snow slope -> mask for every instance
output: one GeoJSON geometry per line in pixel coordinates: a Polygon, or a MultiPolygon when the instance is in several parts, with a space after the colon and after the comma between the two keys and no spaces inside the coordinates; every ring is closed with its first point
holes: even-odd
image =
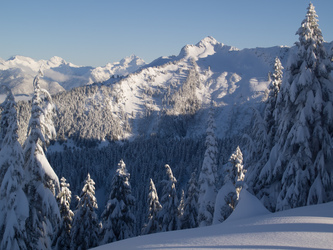
{"type": "MultiPolygon", "coordinates": [[[[215,119],[217,126],[216,134],[219,138],[239,136],[247,129],[253,116],[253,108],[258,108],[267,97],[267,87],[269,83],[269,73],[273,68],[274,60],[277,55],[285,65],[293,48],[281,47],[246,49],[240,50],[217,41],[212,37],[206,37],[194,45],[187,45],[182,48],[178,56],[161,57],[146,66],[142,60],[134,56],[125,59],[118,63],[108,65],[94,69],[76,66],[66,62],[62,58],[55,57],[48,61],[44,61],[44,82],[47,86],[41,86],[53,93],[61,90],[88,84],[92,82],[104,81],[103,83],[90,86],[84,86],[60,93],[55,100],[62,118],[58,125],[58,129],[67,129],[63,134],[73,134],[73,132],[86,136],[84,139],[91,139],[104,140],[106,135],[98,129],[103,127],[103,119],[97,119],[104,111],[110,113],[115,120],[114,124],[118,129],[112,131],[126,131],[110,136],[119,140],[156,135],[173,138],[186,137],[200,137],[205,134],[208,115],[208,108],[213,101],[215,108],[215,119]],[[138,69],[136,71],[122,78],[117,78],[117,74],[123,74],[127,71],[138,69]],[[82,127],[79,123],[92,125],[82,127]],[[90,91],[94,87],[101,90],[90,91]],[[78,98],[66,98],[73,95],[78,98]],[[74,117],[66,121],[67,117],[74,117]],[[90,103],[95,105],[86,105],[90,103]]],[[[39,68],[41,63],[28,58],[17,57],[17,58],[0,63],[0,81],[11,87],[16,95],[22,93],[32,94],[32,80],[39,68]],[[12,74],[8,71],[18,72],[12,74]],[[21,65],[17,69],[15,65],[21,65]]]]}
{"type": "Polygon", "coordinates": [[[157,59],[114,85],[114,90],[118,93],[117,102],[133,121],[132,135],[153,134],[159,133],[160,115],[166,111],[168,115],[176,116],[185,115],[172,104],[176,95],[182,88],[190,71],[195,69],[198,74],[198,79],[200,83],[195,90],[195,96],[200,102],[199,113],[189,126],[186,136],[199,136],[204,133],[208,112],[205,111],[213,100],[217,108],[215,120],[218,125],[217,132],[218,136],[233,135],[244,129],[250,122],[252,115],[251,107],[256,106],[266,98],[269,81],[268,73],[273,70],[273,65],[276,55],[286,64],[289,53],[292,49],[285,47],[259,48],[239,50],[235,48],[216,41],[213,37],[206,37],[195,45],[187,45],[182,48],[178,56],[162,57],[157,59]],[[139,124],[137,122],[149,117],[149,123],[139,124]]]}
{"type": "Polygon", "coordinates": [[[21,56],[15,56],[5,61],[5,60],[0,59],[0,82],[5,85],[11,88],[17,99],[21,96],[25,96],[28,97],[33,91],[32,81],[40,68],[44,71],[44,76],[41,80],[41,87],[48,90],[52,94],[58,93],[58,92],[89,84],[96,82],[102,82],[108,80],[113,75],[123,76],[138,70],[141,66],[145,65],[145,61],[133,55],[124,59],[119,62],[110,63],[103,67],[99,67],[95,68],[87,66],[78,66],[68,62],[61,58],[55,56],[48,60],[42,60],[36,61],[32,58],[21,56]]]}
{"type": "MultiPolygon", "coordinates": [[[[219,42],[212,37],[206,37],[194,45],[187,45],[182,48],[178,56],[161,57],[146,66],[141,59],[134,56],[125,59],[118,63],[109,64],[104,67],[92,68],[75,66],[57,57],[52,58],[48,61],[38,62],[28,58],[16,57],[6,61],[0,61],[0,82],[10,86],[16,94],[32,94],[32,80],[40,66],[43,62],[45,76],[41,82],[47,90],[52,93],[95,82],[105,81],[93,87],[103,87],[105,91],[99,91],[92,93],[83,87],[77,90],[75,96],[80,95],[80,98],[73,98],[66,100],[66,93],[59,94],[58,103],[59,112],[65,117],[66,111],[70,117],[77,117],[77,113],[81,113],[82,124],[94,123],[89,128],[76,126],[77,120],[64,121],[58,128],[70,123],[82,132],[73,131],[83,135],[94,135],[86,139],[104,140],[106,135],[96,131],[89,131],[103,126],[100,120],[94,118],[95,113],[101,110],[100,102],[96,102],[89,114],[77,109],[66,110],[67,107],[81,107],[94,100],[105,100],[110,104],[105,106],[119,122],[116,124],[120,131],[127,131],[119,134],[112,138],[125,139],[133,139],[141,136],[160,135],[166,137],[200,137],[205,133],[209,107],[212,100],[215,107],[215,119],[217,126],[216,135],[220,138],[239,136],[248,130],[253,114],[253,108],[259,108],[267,98],[269,79],[269,74],[273,69],[275,58],[279,57],[283,65],[286,65],[290,54],[295,52],[295,47],[290,48],[281,46],[268,48],[238,49],[219,42]],[[187,86],[183,92],[184,87],[192,71],[195,71],[191,87],[187,86]],[[191,106],[194,102],[198,107],[192,112],[187,112],[185,108],[191,106]],[[125,74],[131,70],[136,71],[124,77],[117,78],[117,74],[125,74]]],[[[71,135],[73,130],[68,126],[71,135]]]]}
{"type": "Polygon", "coordinates": [[[93,82],[103,82],[108,81],[110,77],[115,76],[125,76],[137,70],[141,67],[145,65],[145,62],[140,58],[134,55],[125,58],[120,61],[121,62],[109,63],[103,67],[98,67],[92,70],[91,74],[91,78],[93,82]]]}
{"type": "Polygon", "coordinates": [[[324,204],[298,208],[272,214],[262,207],[261,203],[253,196],[247,192],[241,192],[241,199],[233,214],[222,224],[201,228],[186,230],[161,233],[137,237],[113,243],[95,248],[99,250],[116,249],[225,249],[328,249],[332,249],[333,243],[333,202],[324,204]]]}

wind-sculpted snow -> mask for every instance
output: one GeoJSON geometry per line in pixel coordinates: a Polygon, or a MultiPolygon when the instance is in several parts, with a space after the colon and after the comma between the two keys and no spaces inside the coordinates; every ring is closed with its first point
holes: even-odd
{"type": "Polygon", "coordinates": [[[243,190],[241,194],[240,201],[234,212],[234,216],[230,216],[224,223],[217,225],[201,228],[171,232],[153,234],[129,239],[98,247],[97,250],[118,249],[193,249],[332,249],[333,241],[332,233],[333,227],[333,202],[324,204],[299,208],[275,213],[269,213],[255,197],[243,190]]]}

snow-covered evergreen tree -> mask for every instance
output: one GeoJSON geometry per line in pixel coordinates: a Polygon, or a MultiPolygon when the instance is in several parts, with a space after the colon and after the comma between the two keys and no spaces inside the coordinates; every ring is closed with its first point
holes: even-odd
{"type": "Polygon", "coordinates": [[[85,181],[84,186],[80,195],[78,205],[74,215],[71,231],[71,249],[86,249],[94,247],[98,245],[99,241],[98,233],[99,225],[96,212],[94,211],[98,208],[97,201],[95,197],[95,183],[90,177],[89,172],[85,181]]]}
{"type": "Polygon", "coordinates": [[[282,80],[283,72],[283,68],[281,62],[276,56],[274,66],[274,71],[271,75],[271,82],[269,86],[269,93],[264,112],[264,118],[261,114],[256,108],[254,111],[254,121],[251,134],[243,136],[248,139],[248,152],[249,156],[247,162],[250,167],[249,172],[247,176],[247,182],[252,189],[254,189],[255,193],[262,191],[263,180],[259,179],[259,175],[261,170],[267,161],[269,156],[269,153],[274,145],[275,141],[274,140],[276,132],[277,127],[277,123],[275,120],[275,109],[278,93],[279,93],[282,80]]]}
{"type": "Polygon", "coordinates": [[[42,131],[45,141],[47,147],[50,142],[50,140],[54,140],[56,137],[56,132],[53,119],[56,113],[56,107],[53,102],[52,99],[51,95],[44,89],[40,89],[41,93],[43,96],[43,102],[41,107],[42,109],[41,117],[42,131]]]}
{"type": "Polygon", "coordinates": [[[179,202],[178,211],[178,217],[181,219],[183,215],[184,211],[185,201],[185,193],[183,189],[181,193],[181,198],[179,202]]]}
{"type": "Polygon", "coordinates": [[[29,247],[33,249],[40,249],[51,248],[51,238],[54,233],[54,229],[57,229],[60,218],[59,209],[54,195],[59,188],[59,181],[57,176],[50,165],[45,155],[44,151],[46,148],[46,127],[51,125],[44,123],[45,110],[43,110],[44,101],[47,90],[40,90],[39,79],[42,74],[41,72],[34,78],[34,93],[32,101],[31,117],[29,122],[28,135],[24,145],[24,157],[25,185],[24,190],[28,198],[29,204],[29,216],[26,221],[27,237],[29,243],[29,247]]]}
{"type": "Polygon", "coordinates": [[[256,184],[258,180],[258,173],[267,160],[267,155],[269,151],[268,146],[268,140],[269,142],[267,124],[262,114],[263,110],[259,110],[253,107],[253,124],[251,129],[250,134],[245,134],[242,136],[246,139],[247,159],[247,163],[251,168],[251,173],[247,176],[249,183],[253,183],[256,184]]]}
{"type": "MultiPolygon", "coordinates": [[[[16,103],[13,95],[11,91],[9,89],[5,101],[0,105],[4,108],[1,114],[0,127],[0,150],[2,142],[7,134],[7,130],[11,128],[11,133],[16,133],[17,135],[17,119],[16,108],[15,110],[16,103]],[[15,126],[13,128],[9,127],[11,126],[15,126]]],[[[0,159],[1,160],[0,173],[0,186],[6,173],[9,166],[9,164],[3,162],[9,160],[7,152],[3,151],[2,155],[0,159]]],[[[12,144],[13,143],[11,139],[10,144],[12,144]]],[[[8,146],[8,141],[7,143],[7,148],[8,146]]]]}
{"type": "Polygon", "coordinates": [[[69,189],[69,185],[64,177],[62,177],[61,180],[60,187],[61,187],[60,191],[56,197],[58,202],[60,213],[61,219],[60,226],[56,235],[53,242],[55,249],[70,249],[71,237],[71,232],[72,222],[74,215],[74,214],[70,208],[71,198],[71,192],[69,189]]]}
{"type": "Polygon", "coordinates": [[[123,160],[119,160],[118,167],[114,176],[112,180],[111,186],[111,190],[108,201],[105,208],[104,212],[102,213],[103,225],[103,244],[124,239],[134,236],[134,229],[135,217],[133,213],[133,209],[135,201],[133,194],[132,196],[131,186],[129,181],[130,175],[127,171],[126,166],[123,160]]]}
{"type": "MultiPolygon", "coordinates": [[[[6,98],[5,100],[1,105],[1,106],[3,109],[2,114],[1,112],[0,129],[0,147],[6,135],[8,127],[9,127],[9,120],[11,116],[11,114],[10,113],[13,105],[16,105],[13,94],[12,94],[11,90],[6,87],[4,87],[8,93],[6,98]]],[[[1,180],[0,178],[0,182],[1,184],[1,180]]]]}
{"type": "Polygon", "coordinates": [[[274,143],[274,139],[276,131],[276,123],[274,115],[275,108],[278,94],[280,91],[280,89],[282,81],[283,73],[283,69],[284,69],[278,57],[275,58],[274,68],[274,72],[271,76],[272,81],[269,87],[269,96],[267,100],[264,116],[264,119],[266,123],[267,138],[267,142],[266,143],[268,148],[270,149],[273,147],[274,143]]]}
{"type": "Polygon", "coordinates": [[[162,226],[162,230],[163,232],[167,231],[171,231],[180,229],[180,221],[178,215],[178,211],[179,201],[177,196],[176,187],[177,180],[176,179],[173,175],[172,171],[169,165],[167,164],[166,163],[165,167],[168,178],[168,180],[163,180],[164,187],[162,192],[163,194],[161,199],[162,207],[158,215],[160,219],[162,226]]]}
{"type": "Polygon", "coordinates": [[[214,111],[212,106],[209,111],[208,125],[206,133],[207,133],[205,144],[206,148],[204,159],[199,177],[199,186],[200,184],[198,201],[199,207],[199,213],[198,218],[199,226],[207,226],[212,224],[212,222],[214,211],[214,205],[216,197],[216,189],[215,184],[217,168],[217,142],[215,136],[215,130],[216,128],[214,116],[214,111]]]}
{"type": "Polygon", "coordinates": [[[332,170],[328,167],[332,159],[332,134],[333,130],[332,79],[330,75],[332,65],[323,45],[323,37],[318,25],[318,21],[314,6],[310,2],[306,16],[297,32],[300,41],[296,43],[298,50],[297,55],[291,59],[277,99],[275,114],[275,119],[278,125],[275,138],[276,142],[270,153],[270,157],[261,172],[259,178],[265,180],[266,189],[270,191],[270,196],[275,198],[270,203],[270,210],[281,210],[333,200],[332,183],[332,170]]]}
{"type": "Polygon", "coordinates": [[[198,227],[198,196],[199,192],[198,188],[197,179],[195,172],[193,172],[189,181],[188,184],[187,194],[184,205],[184,210],[183,214],[181,218],[181,229],[185,229],[198,227]]]}
{"type": "Polygon", "coordinates": [[[0,190],[0,249],[26,249],[28,248],[26,244],[27,240],[25,225],[25,221],[29,214],[29,209],[27,197],[23,191],[23,178],[24,174],[23,169],[23,152],[21,146],[18,141],[18,136],[17,132],[18,128],[17,123],[17,115],[15,107],[16,105],[14,98],[10,90],[5,102],[4,109],[2,113],[5,118],[3,117],[2,121],[7,121],[0,124],[2,125],[6,124],[6,130],[4,131],[4,136],[0,156],[1,185],[0,190]]]}
{"type": "Polygon", "coordinates": [[[217,200],[215,206],[214,218],[213,223],[216,224],[222,222],[227,219],[235,208],[238,202],[240,192],[245,184],[244,185],[244,180],[246,171],[243,165],[243,156],[239,146],[238,146],[233,154],[232,154],[226,167],[226,173],[223,186],[219,191],[217,195],[217,200]]]}
{"type": "Polygon", "coordinates": [[[161,227],[160,223],[158,219],[158,214],[162,207],[159,201],[157,192],[154,183],[152,179],[150,179],[150,184],[149,188],[148,201],[149,206],[148,207],[148,221],[145,225],[142,231],[142,235],[154,233],[161,231],[161,227]]]}
{"type": "Polygon", "coordinates": [[[246,163],[250,166],[249,171],[246,177],[246,181],[252,191],[257,194],[259,193],[265,206],[269,207],[271,197],[268,190],[264,189],[265,183],[265,179],[259,178],[260,173],[265,165],[269,157],[269,155],[275,143],[275,136],[277,128],[277,122],[275,118],[276,112],[276,104],[282,81],[283,72],[283,68],[278,57],[275,57],[274,71],[271,77],[271,83],[269,86],[269,93],[264,112],[264,118],[257,109],[254,109],[254,121],[251,135],[245,135],[244,137],[248,139],[247,151],[249,155],[246,163]]]}
{"type": "Polygon", "coordinates": [[[231,162],[231,167],[229,171],[230,171],[228,175],[230,180],[231,180],[237,190],[237,194],[239,194],[241,188],[243,183],[246,171],[244,168],[243,163],[243,155],[239,147],[239,145],[231,156],[229,160],[230,164],[231,162]]]}

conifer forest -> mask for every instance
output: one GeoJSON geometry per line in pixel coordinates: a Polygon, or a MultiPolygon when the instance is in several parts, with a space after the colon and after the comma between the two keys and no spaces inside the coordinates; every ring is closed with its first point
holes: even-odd
{"type": "Polygon", "coordinates": [[[184,46],[179,55],[154,61],[125,76],[113,76],[109,79],[51,94],[43,82],[48,79],[42,68],[30,83],[34,90],[29,101],[15,101],[15,91],[3,83],[0,90],[7,95],[1,106],[0,138],[0,249],[87,249],[141,235],[200,227],[223,223],[237,207],[241,190],[245,189],[254,196],[271,212],[275,212],[333,201],[333,84],[332,71],[333,43],[324,42],[314,5],[310,3],[304,19],[296,33],[298,39],[293,47],[277,47],[240,50],[220,43],[210,36],[195,45],[184,46]]]}

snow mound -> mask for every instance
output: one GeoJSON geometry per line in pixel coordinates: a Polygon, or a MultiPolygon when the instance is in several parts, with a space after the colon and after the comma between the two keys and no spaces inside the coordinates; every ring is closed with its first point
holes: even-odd
{"type": "MultiPolygon", "coordinates": [[[[332,233],[333,231],[333,202],[317,205],[293,209],[281,212],[267,214],[260,216],[249,217],[245,219],[238,218],[237,220],[231,218],[228,223],[226,222],[218,225],[187,230],[175,231],[142,236],[120,241],[106,245],[98,247],[97,250],[118,249],[224,249],[324,249],[332,249],[333,241],[332,233]]],[[[255,200],[248,192],[244,192],[238,208],[238,212],[235,210],[236,215],[247,208],[260,208],[255,200]]]]}
{"type": "Polygon", "coordinates": [[[246,189],[242,189],[241,193],[240,194],[239,201],[235,209],[231,215],[229,216],[225,222],[230,223],[234,222],[234,221],[247,218],[254,217],[261,215],[269,214],[270,213],[258,199],[253,195],[249,193],[246,189]]]}

